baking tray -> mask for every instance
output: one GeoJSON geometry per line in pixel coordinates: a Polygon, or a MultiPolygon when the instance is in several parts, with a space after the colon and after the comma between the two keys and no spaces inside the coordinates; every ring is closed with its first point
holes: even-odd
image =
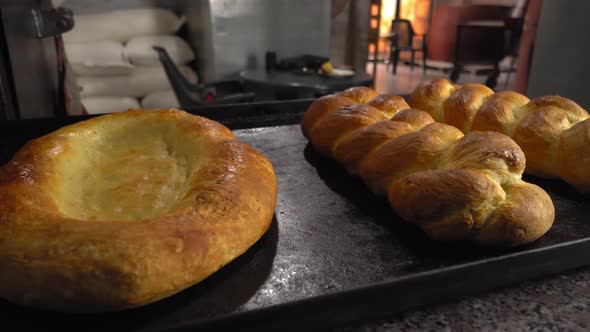
{"type": "MultiPolygon", "coordinates": [[[[555,224],[548,234],[532,245],[504,251],[484,249],[465,243],[437,243],[429,240],[415,227],[403,223],[392,213],[387,201],[370,193],[358,179],[351,177],[335,162],[320,157],[308,146],[298,124],[310,100],[223,106],[190,110],[223,122],[235,131],[238,138],[249,143],[266,155],[274,165],[280,187],[275,217],[268,232],[246,253],[201,283],[165,300],[141,308],[115,313],[91,315],[67,315],[28,309],[0,301],[0,316],[5,326],[17,326],[21,329],[72,329],[89,331],[224,330],[263,330],[267,329],[296,330],[331,327],[388,317],[402,311],[478,293],[522,281],[590,264],[590,199],[574,191],[562,182],[526,177],[527,181],[540,185],[552,196],[556,209],[555,224]]],[[[0,122],[0,160],[3,164],[26,140],[87,117],[0,122]]]]}

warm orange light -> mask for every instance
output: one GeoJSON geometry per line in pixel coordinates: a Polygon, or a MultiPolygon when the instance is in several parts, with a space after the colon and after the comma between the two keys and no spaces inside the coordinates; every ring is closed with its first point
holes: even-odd
{"type": "Polygon", "coordinates": [[[419,34],[425,33],[427,29],[428,20],[430,5],[431,0],[403,0],[401,4],[400,13],[400,17],[407,19],[411,21],[415,32],[419,34]]]}
{"type": "Polygon", "coordinates": [[[416,17],[428,17],[429,13],[429,9],[430,5],[429,1],[419,1],[416,6],[416,17]]]}
{"type": "Polygon", "coordinates": [[[384,52],[387,50],[385,49],[388,45],[389,44],[384,41],[386,40],[380,39],[378,43],[379,50],[382,52],[384,52]]]}
{"type": "MultiPolygon", "coordinates": [[[[381,7],[381,19],[379,27],[379,32],[381,36],[386,35],[390,32],[391,28],[391,21],[394,19],[395,15],[396,4],[397,0],[382,0],[381,7]]],[[[387,54],[389,51],[389,42],[387,42],[382,38],[378,43],[378,49],[380,53],[387,54]]]]}
{"type": "Polygon", "coordinates": [[[415,13],[416,5],[416,0],[403,0],[401,4],[400,13],[400,17],[413,21],[415,17],[416,11],[415,13]]]}
{"type": "Polygon", "coordinates": [[[371,29],[376,29],[378,26],[378,20],[376,19],[371,19],[371,29]]]}
{"type": "Polygon", "coordinates": [[[371,16],[377,16],[379,13],[379,8],[377,4],[372,4],[371,7],[371,16]]]}
{"type": "Polygon", "coordinates": [[[395,12],[396,4],[397,0],[382,0],[381,15],[380,31],[380,35],[384,35],[390,32],[391,26],[391,22],[395,16],[395,12]]]}
{"type": "MultiPolygon", "coordinates": [[[[375,18],[370,21],[370,27],[373,29],[379,27],[379,35],[382,36],[387,35],[391,30],[391,22],[395,17],[396,1],[401,1],[400,6],[400,18],[410,20],[416,33],[423,34],[427,29],[429,10],[431,0],[382,0],[381,3],[381,17],[380,22],[375,22],[375,18]]],[[[377,42],[378,52],[386,54],[389,52],[389,42],[382,39],[377,42]]],[[[371,5],[371,12],[372,16],[376,16],[376,12],[379,8],[375,5],[371,5]]],[[[369,47],[371,53],[374,52],[375,45],[369,47]]]]}
{"type": "Polygon", "coordinates": [[[374,43],[370,43],[369,46],[369,53],[372,54],[375,52],[375,45],[374,43]]]}

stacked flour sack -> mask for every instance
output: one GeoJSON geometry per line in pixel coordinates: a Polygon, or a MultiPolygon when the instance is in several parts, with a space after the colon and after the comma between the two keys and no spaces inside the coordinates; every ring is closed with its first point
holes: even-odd
{"type": "Polygon", "coordinates": [[[184,18],[178,16],[171,11],[158,8],[143,8],[110,11],[104,13],[76,15],[76,24],[74,29],[64,35],[64,44],[69,61],[76,76],[83,104],[89,114],[120,112],[133,108],[162,108],[179,107],[178,101],[174,93],[164,70],[153,47],[158,46],[165,48],[186,78],[195,84],[198,79],[196,73],[186,65],[196,58],[188,43],[175,34],[184,22],[184,18]]]}

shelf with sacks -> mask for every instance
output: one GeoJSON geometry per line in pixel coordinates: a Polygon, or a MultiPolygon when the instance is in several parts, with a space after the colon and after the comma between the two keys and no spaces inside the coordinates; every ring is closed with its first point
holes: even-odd
{"type": "Polygon", "coordinates": [[[179,104],[153,46],[159,46],[165,48],[172,59],[189,81],[198,83],[198,75],[189,65],[195,58],[195,54],[190,45],[176,34],[186,20],[169,10],[157,8],[115,10],[96,14],[84,14],[76,15],[76,25],[74,29],[63,36],[67,56],[73,71],[83,104],[89,114],[95,114],[125,111],[130,108],[147,108],[178,107],[179,104]]]}

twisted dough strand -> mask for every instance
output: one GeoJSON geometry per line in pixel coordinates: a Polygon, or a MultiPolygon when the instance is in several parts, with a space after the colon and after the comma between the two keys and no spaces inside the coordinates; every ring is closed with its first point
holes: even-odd
{"type": "Polygon", "coordinates": [[[497,132],[473,132],[465,135],[455,127],[436,122],[427,112],[410,109],[404,98],[377,94],[371,89],[357,86],[337,94],[319,98],[309,107],[302,120],[302,130],[316,151],[341,163],[350,174],[359,176],[375,194],[387,194],[391,206],[402,219],[420,226],[430,238],[437,240],[471,240],[484,245],[503,247],[520,245],[534,241],[547,232],[553,223],[554,209],[551,199],[542,189],[521,179],[525,164],[524,152],[508,137],[497,132]]]}
{"type": "Polygon", "coordinates": [[[561,178],[582,192],[590,192],[590,115],[572,100],[557,96],[544,96],[531,100],[516,92],[506,91],[494,93],[491,89],[479,84],[455,85],[442,77],[431,81],[421,83],[411,94],[409,102],[412,107],[428,112],[436,121],[455,126],[465,133],[472,131],[496,131],[512,137],[525,153],[527,161],[526,173],[548,178],[561,178]]]}

